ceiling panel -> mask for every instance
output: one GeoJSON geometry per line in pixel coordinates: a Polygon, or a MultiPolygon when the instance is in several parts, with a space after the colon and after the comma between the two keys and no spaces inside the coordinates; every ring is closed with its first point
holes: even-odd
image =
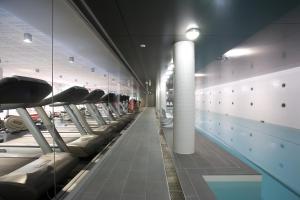
{"type": "Polygon", "coordinates": [[[171,58],[172,50],[172,46],[175,41],[184,39],[184,34],[185,30],[190,23],[195,23],[199,25],[202,34],[196,45],[196,70],[200,70],[228,50],[241,42],[268,24],[277,19],[289,10],[299,4],[299,0],[250,0],[246,1],[234,0],[137,0],[104,0],[98,1],[84,0],[87,4],[137,74],[144,82],[149,79],[156,80],[156,75],[164,68],[171,58]],[[139,46],[142,43],[148,46],[144,49],[139,46]]]}

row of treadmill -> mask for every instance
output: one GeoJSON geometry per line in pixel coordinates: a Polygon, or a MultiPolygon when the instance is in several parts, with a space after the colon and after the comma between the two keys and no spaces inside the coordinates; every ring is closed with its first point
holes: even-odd
{"type": "Polygon", "coordinates": [[[42,153],[29,159],[27,154],[22,156],[22,152],[16,153],[0,153],[0,200],[5,200],[24,199],[31,200],[40,199],[52,189],[55,182],[59,183],[64,181],[70,177],[70,173],[81,161],[96,155],[108,144],[115,138],[120,135],[120,132],[130,124],[136,116],[137,112],[128,113],[128,105],[129,97],[112,93],[105,94],[103,90],[97,89],[90,92],[86,89],[82,87],[75,86],[50,97],[46,97],[52,92],[52,86],[43,80],[19,76],[13,76],[4,78],[0,80],[0,111],[15,109],[23,121],[31,137],[39,147],[42,153]],[[54,125],[52,117],[51,119],[43,108],[46,106],[54,107],[59,106],[64,109],[71,121],[68,127],[54,125]],[[28,112],[28,108],[34,108],[43,123],[45,130],[41,130],[36,124],[28,112]],[[78,105],[84,106],[90,115],[87,116],[78,109],[78,105]],[[67,135],[71,132],[76,132],[78,137],[68,140],[67,135]],[[51,136],[52,144],[45,135],[51,136]],[[101,105],[101,113],[99,110],[99,105],[101,105]],[[55,156],[52,154],[55,150],[55,156]]]}

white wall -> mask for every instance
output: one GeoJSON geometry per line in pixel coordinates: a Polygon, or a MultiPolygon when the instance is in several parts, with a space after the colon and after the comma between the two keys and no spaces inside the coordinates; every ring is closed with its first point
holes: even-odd
{"type": "Polygon", "coordinates": [[[214,112],[222,114],[226,114],[258,121],[264,121],[266,122],[300,129],[300,125],[299,121],[300,117],[300,108],[299,104],[300,100],[300,67],[273,73],[267,75],[259,76],[239,81],[232,82],[216,86],[196,90],[196,108],[202,110],[214,112]]]}

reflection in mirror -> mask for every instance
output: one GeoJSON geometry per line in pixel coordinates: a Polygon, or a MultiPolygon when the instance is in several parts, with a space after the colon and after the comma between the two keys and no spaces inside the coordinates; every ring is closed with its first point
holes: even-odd
{"type": "Polygon", "coordinates": [[[68,194],[91,167],[96,160],[121,136],[123,131],[131,124],[139,110],[139,85],[100,36],[86,23],[72,6],[66,1],[46,0],[38,4],[33,0],[9,1],[0,2],[0,95],[0,199],[6,200],[15,199],[48,199],[62,197],[68,194]],[[22,190],[25,186],[29,190],[22,190]]]}

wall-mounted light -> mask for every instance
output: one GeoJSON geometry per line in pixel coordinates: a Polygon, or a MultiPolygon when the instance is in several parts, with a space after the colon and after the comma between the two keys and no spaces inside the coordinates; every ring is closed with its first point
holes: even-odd
{"type": "Polygon", "coordinates": [[[32,43],[32,35],[29,33],[24,33],[24,36],[23,41],[26,43],[32,43]]]}
{"type": "Polygon", "coordinates": [[[74,57],[69,57],[68,62],[69,60],[69,63],[73,64],[75,61],[74,57]]]}
{"type": "Polygon", "coordinates": [[[140,44],[141,49],[142,48],[146,48],[146,45],[144,44],[140,44]]]}
{"type": "Polygon", "coordinates": [[[189,28],[185,33],[186,38],[189,40],[195,40],[199,37],[200,33],[200,32],[199,28],[193,27],[194,28],[189,28]]]}
{"type": "Polygon", "coordinates": [[[151,80],[149,80],[148,83],[149,86],[151,86],[151,80]]]}

